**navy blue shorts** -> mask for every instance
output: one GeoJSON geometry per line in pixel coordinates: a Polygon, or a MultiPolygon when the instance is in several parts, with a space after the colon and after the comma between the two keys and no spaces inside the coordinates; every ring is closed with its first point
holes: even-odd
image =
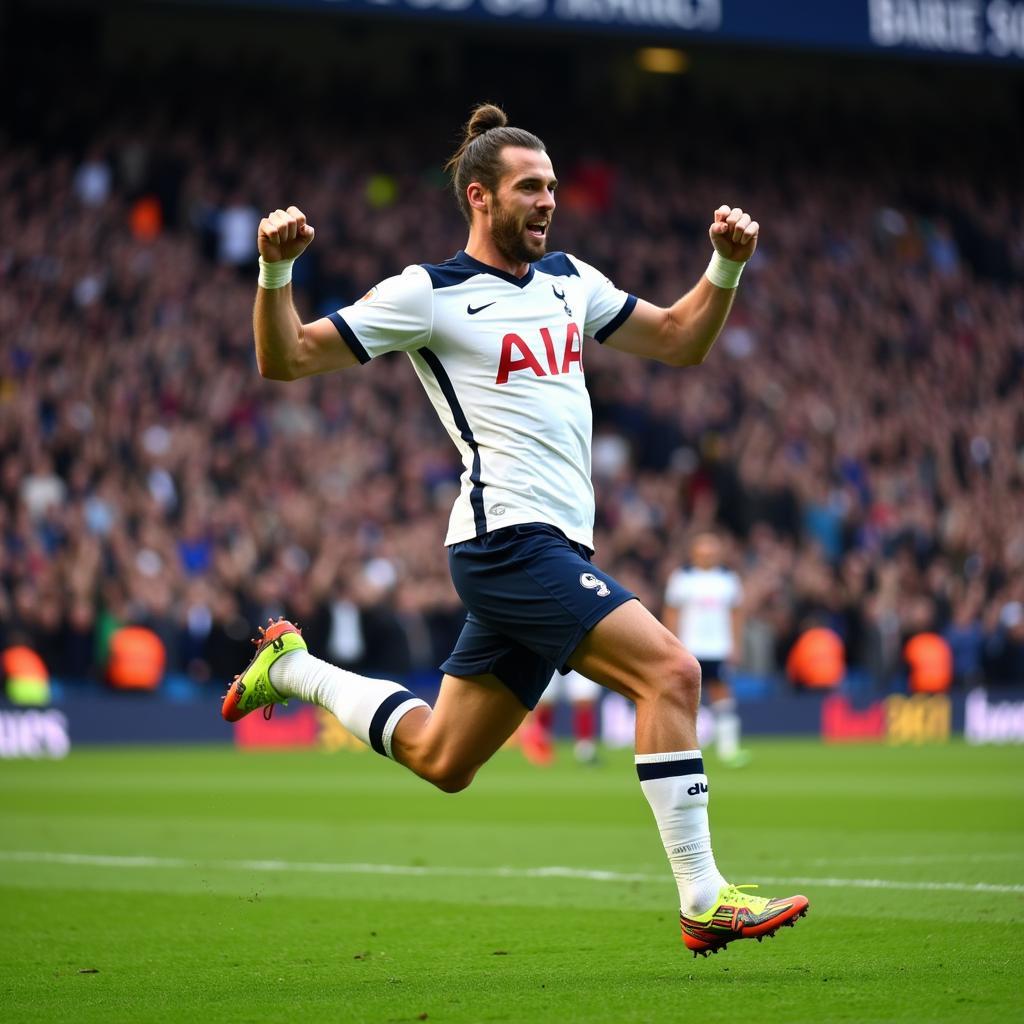
{"type": "Polygon", "coordinates": [[[562,669],[587,632],[612,610],[636,596],[607,574],[595,570],[587,547],[573,542],[554,526],[538,523],[507,527],[449,547],[448,554],[453,583],[469,613],[454,650],[441,667],[444,672],[461,677],[491,673],[501,680],[527,708],[533,709],[556,669],[562,669]]]}
{"type": "Polygon", "coordinates": [[[712,682],[716,681],[720,682],[724,680],[723,669],[724,661],[721,659],[698,659],[701,669],[702,681],[712,682]]]}

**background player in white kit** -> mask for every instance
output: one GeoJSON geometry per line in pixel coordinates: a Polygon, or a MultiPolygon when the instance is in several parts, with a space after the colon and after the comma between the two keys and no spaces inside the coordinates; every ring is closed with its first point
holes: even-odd
{"type": "Polygon", "coordinates": [[[519,738],[524,756],[532,763],[543,765],[554,761],[553,730],[556,707],[561,702],[568,703],[571,708],[573,747],[575,759],[584,765],[597,761],[598,718],[601,687],[577,671],[571,669],[567,672],[555,671],[547,687],[540,696],[534,711],[521,728],[519,738]]]}
{"type": "Polygon", "coordinates": [[[361,302],[310,324],[302,324],[291,298],[291,265],[313,239],[313,229],[297,206],[272,212],[259,226],[260,282],[253,314],[257,361],[263,376],[283,380],[352,367],[386,351],[405,350],[462,458],[465,468],[446,539],[453,581],[470,614],[449,659],[433,709],[396,682],[358,676],[311,656],[295,625],[280,619],[263,632],[256,654],[226,694],[221,714],[231,721],[294,696],[326,707],[357,737],[447,792],[460,791],[518,727],[556,669],[567,665],[632,700],[636,708],[636,769],[678,884],[682,938],[695,955],[716,952],[732,940],[769,935],[806,913],[807,898],[762,899],[724,881],[712,854],[708,816],[708,785],[695,733],[701,673],[694,657],[627,589],[592,564],[593,490],[590,480],[591,412],[583,372],[583,336],[630,354],[685,367],[702,362],[726,320],[744,264],[756,247],[758,225],[739,208],[719,207],[709,231],[714,251],[708,269],[689,292],[666,309],[617,290],[599,271],[564,253],[545,254],[558,183],[542,141],[509,125],[502,110],[485,104],[474,111],[459,149],[448,164],[456,197],[470,228],[466,249],[442,264],[414,266],[376,286],[361,302]]]}
{"type": "Polygon", "coordinates": [[[741,724],[734,697],[726,677],[727,667],[737,663],[742,653],[742,584],[737,573],[722,566],[722,544],[714,533],[702,533],[693,540],[690,553],[691,565],[677,569],[669,577],[666,588],[662,621],[699,661],[702,674],[702,686],[708,690],[715,726],[715,742],[718,755],[728,766],[739,767],[749,763],[750,755],[740,747],[741,724]]]}

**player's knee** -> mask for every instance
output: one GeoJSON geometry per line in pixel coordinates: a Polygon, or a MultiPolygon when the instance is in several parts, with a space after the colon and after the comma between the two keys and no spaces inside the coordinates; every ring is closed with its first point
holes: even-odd
{"type": "Polygon", "coordinates": [[[471,784],[477,771],[477,767],[468,767],[463,763],[453,760],[442,758],[432,763],[423,774],[426,779],[443,792],[455,794],[464,790],[471,784]]]}
{"type": "Polygon", "coordinates": [[[655,685],[657,700],[682,705],[687,707],[694,706],[700,701],[701,671],[698,660],[679,643],[675,642],[665,651],[655,685]]]}
{"type": "Polygon", "coordinates": [[[432,780],[435,786],[443,792],[453,794],[463,791],[471,784],[475,775],[475,771],[458,771],[439,775],[432,780]]]}

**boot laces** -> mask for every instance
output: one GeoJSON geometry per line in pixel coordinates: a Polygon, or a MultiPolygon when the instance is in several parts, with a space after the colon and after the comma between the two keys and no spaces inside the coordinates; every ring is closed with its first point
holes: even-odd
{"type": "Polygon", "coordinates": [[[724,895],[728,899],[748,900],[752,898],[757,899],[764,899],[761,897],[752,897],[752,895],[741,890],[752,890],[760,887],[756,884],[741,884],[737,885],[729,884],[724,895]]]}

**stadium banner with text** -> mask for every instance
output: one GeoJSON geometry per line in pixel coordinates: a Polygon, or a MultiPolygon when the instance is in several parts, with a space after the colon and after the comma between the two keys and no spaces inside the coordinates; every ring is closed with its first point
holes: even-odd
{"type": "Polygon", "coordinates": [[[193,702],[174,702],[156,693],[71,696],[49,707],[25,708],[0,701],[0,760],[16,758],[61,759],[78,745],[106,745],[227,742],[232,740],[232,728],[220,718],[217,707],[193,702]]]}
{"type": "Polygon", "coordinates": [[[1001,62],[1024,61],[1024,0],[835,0],[829,4],[814,0],[792,0],[784,4],[752,0],[248,0],[241,6],[313,9],[446,19],[482,23],[510,23],[564,28],[629,30],[666,40],[715,40],[844,51],[929,55],[1001,62]]]}
{"type": "MultiPolygon", "coordinates": [[[[0,760],[19,758],[58,759],[80,745],[231,743],[246,749],[314,748],[328,751],[365,748],[325,710],[297,702],[291,708],[278,708],[271,721],[253,714],[232,727],[220,719],[217,706],[197,701],[175,702],[154,694],[110,695],[74,696],[47,708],[24,708],[0,702],[0,760]]],[[[829,743],[874,743],[907,744],[942,743],[961,736],[970,744],[1024,744],[1024,687],[986,691],[981,688],[951,695],[892,695],[861,704],[840,693],[792,695],[741,702],[740,708],[745,734],[768,736],[817,736],[829,743]]],[[[616,694],[606,694],[601,707],[602,740],[612,746],[632,745],[634,725],[632,705],[616,694]]],[[[698,731],[703,745],[713,741],[713,717],[703,707],[698,731]]],[[[559,714],[555,731],[568,735],[568,714],[559,714]]],[[[429,699],[436,695],[436,690],[422,694],[429,699]]]]}

